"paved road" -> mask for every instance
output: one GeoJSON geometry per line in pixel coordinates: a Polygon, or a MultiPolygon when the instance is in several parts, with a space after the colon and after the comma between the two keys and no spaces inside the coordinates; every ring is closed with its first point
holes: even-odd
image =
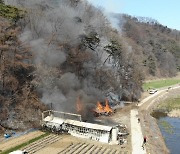
{"type": "MultiPolygon", "coordinates": [[[[131,122],[131,132],[132,148],[132,154],[146,154],[146,149],[143,150],[142,147],[143,140],[143,136],[141,128],[140,123],[138,123],[138,111],[137,109],[133,109],[132,111],[131,109],[131,116],[130,114],[131,122]]],[[[140,108],[143,104],[148,103],[146,107],[145,108],[147,111],[149,107],[154,103],[156,99],[160,99],[166,95],[167,88],[168,87],[160,89],[157,93],[156,91],[156,93],[149,96],[141,101],[138,105],[140,108]]],[[[180,85],[176,85],[174,86],[169,90],[180,88],[180,85]]]]}
{"type": "Polygon", "coordinates": [[[137,109],[133,109],[133,111],[132,109],[130,114],[131,118],[131,132],[132,148],[132,154],[146,154],[146,149],[143,150],[142,145],[143,141],[143,137],[141,129],[140,123],[138,123],[138,111],[137,109]]]}
{"type": "MultiPolygon", "coordinates": [[[[156,93],[149,96],[142,100],[138,105],[139,106],[141,106],[145,103],[151,99],[153,99],[158,96],[161,95],[167,91],[167,87],[163,88],[162,88],[157,92],[156,93]]],[[[171,86],[173,87],[169,90],[173,90],[179,88],[180,88],[180,85],[174,85],[176,86],[171,86]]]]}

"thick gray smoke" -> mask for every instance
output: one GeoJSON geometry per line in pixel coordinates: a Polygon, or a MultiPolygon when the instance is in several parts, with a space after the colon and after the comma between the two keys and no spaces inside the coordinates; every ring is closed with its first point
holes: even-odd
{"type": "Polygon", "coordinates": [[[66,56],[63,51],[57,50],[56,50],[54,46],[50,46],[46,45],[43,39],[37,39],[39,40],[34,40],[30,42],[30,46],[31,46],[33,51],[34,51],[35,56],[33,57],[35,57],[34,62],[36,65],[43,64],[44,64],[51,67],[55,67],[61,65],[64,61],[65,63],[66,57],[66,56]]]}
{"type": "MultiPolygon", "coordinates": [[[[78,97],[84,104],[90,104],[95,102],[100,99],[104,99],[102,92],[96,87],[93,80],[90,75],[88,78],[83,78],[78,76],[77,73],[72,72],[70,66],[68,69],[67,58],[70,57],[68,53],[74,47],[76,48],[81,42],[81,37],[87,33],[91,32],[91,30],[95,29],[99,35],[103,35],[103,30],[105,19],[99,11],[95,10],[85,2],[77,3],[73,3],[69,0],[54,1],[50,0],[18,0],[18,4],[26,8],[28,12],[24,22],[24,30],[20,37],[21,41],[28,46],[30,46],[33,54],[33,62],[37,69],[35,72],[36,77],[33,83],[41,95],[41,101],[49,106],[52,103],[53,108],[61,111],[76,112],[76,102],[78,97]]],[[[93,72],[93,68],[97,67],[99,65],[92,62],[95,62],[93,60],[82,64],[85,70],[92,67],[87,72],[93,72]]],[[[86,52],[93,54],[90,50],[86,52]]]]}

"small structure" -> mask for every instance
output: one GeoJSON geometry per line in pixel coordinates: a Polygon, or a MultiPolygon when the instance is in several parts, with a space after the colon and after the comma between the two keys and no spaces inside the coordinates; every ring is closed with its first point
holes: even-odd
{"type": "Polygon", "coordinates": [[[90,139],[106,143],[115,144],[119,144],[123,141],[121,141],[122,132],[120,132],[121,128],[121,126],[120,125],[114,126],[108,126],[91,123],[85,122],[82,121],[81,116],[82,115],[68,113],[60,112],[49,110],[42,113],[42,127],[46,129],[50,130],[54,132],[65,132],[77,137],[83,138],[90,139]],[[54,113],[57,114],[58,112],[59,116],[60,117],[55,116],[54,113]],[[72,118],[67,118],[70,117],[72,118]]]}

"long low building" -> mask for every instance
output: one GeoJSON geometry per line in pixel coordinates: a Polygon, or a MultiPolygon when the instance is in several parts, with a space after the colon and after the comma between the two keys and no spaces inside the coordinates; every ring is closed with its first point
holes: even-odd
{"type": "Polygon", "coordinates": [[[60,112],[49,110],[42,113],[42,125],[43,127],[51,130],[54,132],[66,132],[72,135],[77,137],[89,139],[98,141],[106,143],[117,144],[121,143],[120,142],[118,135],[121,134],[120,130],[119,125],[115,126],[108,126],[91,123],[81,121],[81,115],[68,113],[60,112]],[[74,119],[72,119],[68,118],[70,117],[74,119]],[[58,113],[58,117],[56,116],[58,113]]]}

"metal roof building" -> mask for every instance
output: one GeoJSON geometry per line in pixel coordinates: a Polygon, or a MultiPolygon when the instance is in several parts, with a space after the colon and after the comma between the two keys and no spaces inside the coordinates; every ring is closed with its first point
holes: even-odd
{"type": "Polygon", "coordinates": [[[118,129],[115,125],[114,127],[97,124],[85,122],[82,122],[81,119],[80,115],[72,114],[68,113],[60,112],[59,111],[60,117],[54,116],[53,111],[47,111],[42,113],[42,126],[52,130],[53,131],[63,131],[67,132],[72,135],[77,137],[89,139],[98,141],[106,143],[110,143],[117,144],[118,142],[118,129]],[[64,118],[65,117],[70,116],[68,115],[72,115],[76,117],[76,120],[72,119],[64,118]],[[77,116],[80,119],[78,120],[77,121],[77,116]],[[63,115],[63,119],[62,117],[63,115]]]}
{"type": "Polygon", "coordinates": [[[101,130],[105,131],[109,131],[113,128],[110,126],[108,126],[96,124],[91,123],[83,122],[72,120],[68,120],[70,119],[63,121],[68,124],[75,125],[76,126],[83,127],[91,129],[101,130]]]}

